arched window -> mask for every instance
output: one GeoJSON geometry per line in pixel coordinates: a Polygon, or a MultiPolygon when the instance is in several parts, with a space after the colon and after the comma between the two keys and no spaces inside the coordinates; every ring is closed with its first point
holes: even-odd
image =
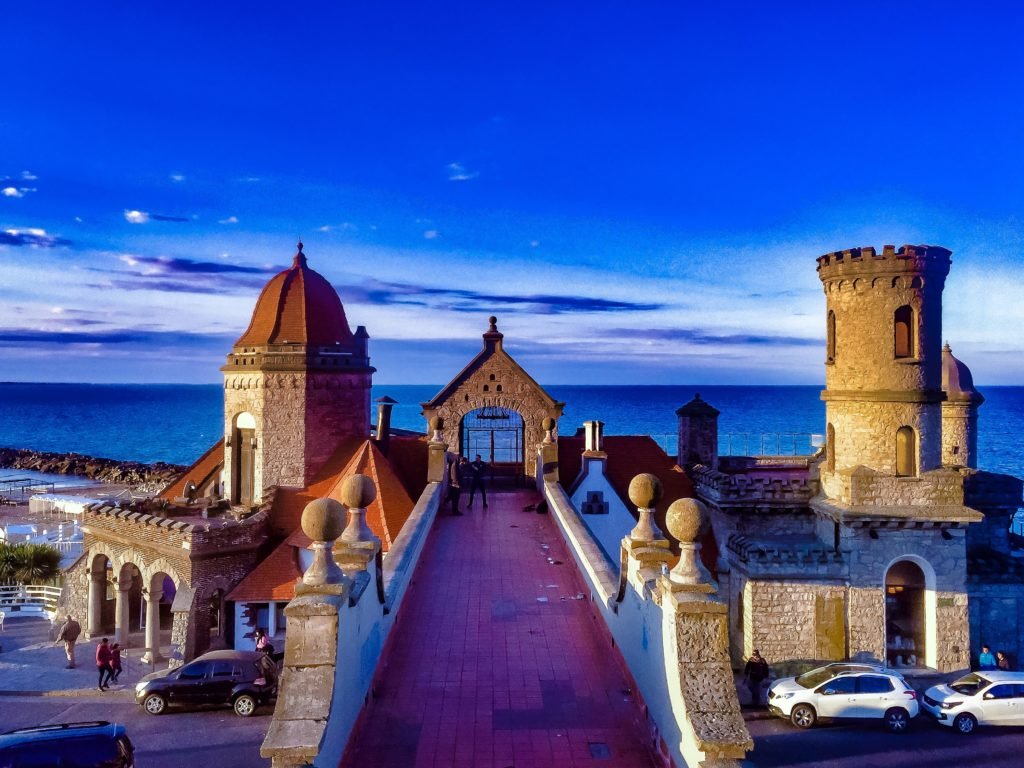
{"type": "Polygon", "coordinates": [[[894,316],[894,342],[896,358],[916,358],[916,334],[914,330],[914,313],[912,307],[905,305],[896,310],[894,316]]]}
{"type": "Polygon", "coordinates": [[[826,466],[828,472],[835,472],[835,430],[833,424],[828,423],[826,433],[826,466]]]}
{"type": "Polygon", "coordinates": [[[917,475],[917,442],[915,430],[908,426],[903,426],[896,433],[896,476],[911,477],[917,475]]]}
{"type": "Polygon", "coordinates": [[[236,416],[234,432],[232,440],[232,453],[233,471],[231,501],[236,504],[247,506],[253,504],[255,493],[255,419],[250,413],[243,413],[236,416]]]}
{"type": "Polygon", "coordinates": [[[827,362],[834,362],[836,354],[836,319],[834,311],[829,310],[827,317],[827,362]]]}

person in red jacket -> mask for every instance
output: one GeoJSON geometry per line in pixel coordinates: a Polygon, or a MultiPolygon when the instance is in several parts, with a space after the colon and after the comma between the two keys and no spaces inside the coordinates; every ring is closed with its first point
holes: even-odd
{"type": "Polygon", "coordinates": [[[106,690],[109,686],[109,681],[112,674],[111,663],[111,652],[107,638],[102,638],[100,643],[96,646],[96,664],[98,671],[98,686],[99,690],[106,690]]]}

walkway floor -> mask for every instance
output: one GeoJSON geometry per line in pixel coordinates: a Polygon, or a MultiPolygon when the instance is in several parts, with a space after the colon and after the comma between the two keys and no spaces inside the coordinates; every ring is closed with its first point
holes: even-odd
{"type": "MultiPolygon", "coordinates": [[[[154,667],[140,661],[144,639],[142,633],[131,634],[132,646],[124,652],[122,664],[123,670],[118,682],[105,692],[97,691],[97,672],[94,659],[96,641],[79,640],[76,650],[77,668],[67,669],[63,644],[56,644],[50,639],[51,624],[48,619],[37,617],[8,616],[0,636],[0,695],[93,696],[109,696],[134,695],[134,682],[155,669],[166,668],[166,661],[154,667]]],[[[162,633],[165,643],[169,641],[170,631],[166,630],[162,633]]],[[[166,643],[163,648],[165,655],[171,650],[166,643]]]]}
{"type": "Polygon", "coordinates": [[[426,546],[413,585],[406,598],[373,700],[357,726],[342,765],[347,767],[410,768],[538,768],[545,766],[653,766],[642,714],[623,674],[621,660],[585,596],[582,581],[551,517],[523,510],[538,499],[532,492],[492,494],[488,511],[475,506],[464,517],[440,516],[426,546]]]}

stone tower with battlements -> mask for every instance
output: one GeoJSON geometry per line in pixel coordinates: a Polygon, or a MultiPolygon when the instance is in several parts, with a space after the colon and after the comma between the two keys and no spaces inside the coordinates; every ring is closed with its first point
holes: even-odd
{"type": "Polygon", "coordinates": [[[826,402],[827,459],[820,475],[829,496],[843,497],[836,474],[862,465],[888,476],[914,476],[942,465],[942,290],[951,264],[950,251],[938,246],[885,246],[880,254],[872,248],[859,248],[827,254],[818,258],[818,272],[827,300],[826,388],[821,396],[826,402]]]}
{"type": "Polygon", "coordinates": [[[249,506],[261,501],[264,489],[273,486],[305,487],[345,438],[369,438],[370,394],[373,369],[368,362],[368,334],[362,325],[353,334],[334,286],[309,267],[300,242],[291,267],[272,278],[262,290],[247,331],[236,341],[224,367],[224,494],[234,503],[249,506]]]}

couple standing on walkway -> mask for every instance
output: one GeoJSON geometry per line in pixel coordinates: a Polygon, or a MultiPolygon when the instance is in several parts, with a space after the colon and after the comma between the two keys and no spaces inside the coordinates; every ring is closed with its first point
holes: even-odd
{"type": "Polygon", "coordinates": [[[489,465],[482,461],[482,457],[478,454],[472,463],[464,456],[457,458],[453,455],[448,465],[448,498],[451,514],[456,515],[464,514],[459,508],[459,504],[462,488],[469,484],[470,495],[467,507],[472,506],[476,491],[480,492],[484,508],[488,507],[485,486],[485,478],[490,469],[489,465]]]}

